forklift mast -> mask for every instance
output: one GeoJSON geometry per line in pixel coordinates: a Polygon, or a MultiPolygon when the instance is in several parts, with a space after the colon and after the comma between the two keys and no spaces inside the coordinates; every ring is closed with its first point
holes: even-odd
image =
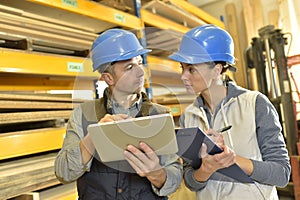
{"type": "Polygon", "coordinates": [[[284,135],[286,139],[287,146],[290,155],[297,155],[297,143],[299,139],[296,118],[296,113],[294,103],[292,96],[291,84],[288,70],[287,59],[284,48],[287,43],[287,41],[280,29],[274,29],[274,26],[269,25],[259,29],[259,37],[252,38],[251,47],[247,49],[246,53],[247,67],[256,69],[256,73],[258,86],[258,90],[267,96],[273,104],[279,113],[284,135]]]}

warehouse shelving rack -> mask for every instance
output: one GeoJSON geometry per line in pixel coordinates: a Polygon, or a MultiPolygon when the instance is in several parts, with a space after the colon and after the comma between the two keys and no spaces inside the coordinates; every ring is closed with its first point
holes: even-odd
{"type": "MultiPolygon", "coordinates": [[[[0,91],[4,92],[21,91],[64,90],[72,90],[75,84],[81,89],[87,89],[94,88],[94,82],[98,79],[99,75],[91,70],[91,62],[88,57],[44,53],[32,51],[30,48],[24,49],[20,49],[0,48],[0,91]],[[80,80],[80,84],[77,84],[78,80],[80,80]]],[[[17,13],[17,15],[32,19],[38,17],[43,23],[50,19],[52,23],[86,32],[92,35],[113,27],[120,27],[131,30],[139,30],[145,28],[145,25],[156,27],[163,30],[171,30],[184,33],[190,29],[183,24],[179,24],[171,20],[156,14],[142,7],[141,12],[141,19],[133,15],[92,1],[82,0],[20,0],[16,1],[6,0],[0,0],[0,12],[6,7],[11,8],[10,13],[17,13]]],[[[0,134],[0,144],[1,148],[0,159],[0,169],[9,161],[20,156],[28,155],[56,150],[61,147],[65,131],[65,127],[56,127],[54,129],[0,134]]],[[[171,86],[181,84],[179,66],[176,62],[171,61],[166,58],[148,55],[147,60],[152,76],[152,81],[171,86]],[[169,80],[166,82],[166,76],[169,80]]],[[[219,20],[214,18],[198,8],[183,0],[170,0],[169,2],[194,15],[204,21],[204,23],[211,23],[224,27],[224,24],[219,20]]],[[[51,186],[58,185],[53,173],[50,181],[44,184],[40,183],[36,188],[30,187],[30,191],[39,190],[51,186]]],[[[185,105],[180,106],[173,101],[169,105],[175,117],[179,116],[185,105]]],[[[27,191],[19,189],[9,194],[0,194],[0,198],[8,198],[20,195],[27,191]]],[[[31,38],[24,37],[28,47],[30,47],[31,38]]],[[[67,194],[64,199],[74,197],[74,194],[67,194]]],[[[53,153],[48,158],[53,161],[53,153]]],[[[53,166],[48,166],[50,174],[53,166]]],[[[4,184],[1,180],[1,176],[0,179],[0,184],[4,184]]],[[[87,44],[87,50],[91,47],[87,44]]],[[[67,103],[70,100],[62,100],[67,103]]],[[[92,44],[91,39],[88,44],[92,44]]]]}

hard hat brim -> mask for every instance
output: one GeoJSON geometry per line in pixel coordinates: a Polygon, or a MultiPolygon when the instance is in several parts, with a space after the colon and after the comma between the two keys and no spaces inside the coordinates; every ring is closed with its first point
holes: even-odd
{"type": "Polygon", "coordinates": [[[122,55],[115,59],[115,61],[119,61],[126,60],[133,58],[140,55],[146,54],[152,51],[153,50],[147,49],[142,48],[135,51],[132,51],[122,55]]]}
{"type": "Polygon", "coordinates": [[[196,64],[208,62],[212,61],[212,59],[210,58],[201,58],[193,56],[190,56],[179,53],[174,53],[170,55],[169,58],[178,62],[190,64],[196,64]]]}
{"type": "MultiPolygon", "coordinates": [[[[113,59],[108,63],[113,62],[114,62],[126,60],[133,58],[140,55],[146,54],[152,51],[153,50],[147,49],[142,48],[135,51],[132,51],[125,54],[119,55],[121,56],[114,58],[116,59],[113,59]]],[[[99,70],[101,74],[102,73],[105,71],[105,68],[102,68],[99,66],[92,71],[96,71],[99,70]]],[[[106,63],[101,64],[103,65],[106,63]]]]}

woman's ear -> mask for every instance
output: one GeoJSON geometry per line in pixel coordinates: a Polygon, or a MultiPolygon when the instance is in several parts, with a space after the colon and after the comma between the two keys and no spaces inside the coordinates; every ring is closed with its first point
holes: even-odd
{"type": "Polygon", "coordinates": [[[110,86],[114,84],[114,79],[112,75],[108,73],[102,73],[101,76],[100,80],[101,79],[103,80],[110,86]]]}
{"type": "Polygon", "coordinates": [[[223,68],[221,64],[220,63],[216,65],[215,66],[213,70],[215,78],[219,77],[220,73],[221,75],[222,69],[223,68]]]}
{"type": "Polygon", "coordinates": [[[221,73],[223,69],[223,68],[222,64],[218,63],[220,64],[217,64],[217,67],[219,71],[218,70],[218,74],[222,74],[221,73]]]}

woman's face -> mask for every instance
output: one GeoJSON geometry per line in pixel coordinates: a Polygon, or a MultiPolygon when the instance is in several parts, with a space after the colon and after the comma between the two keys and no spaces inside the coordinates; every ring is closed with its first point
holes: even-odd
{"type": "Polygon", "coordinates": [[[204,91],[209,88],[215,78],[214,68],[210,68],[213,66],[204,63],[198,64],[191,64],[181,63],[182,72],[181,77],[181,78],[188,93],[194,94],[198,94],[204,91]]]}

